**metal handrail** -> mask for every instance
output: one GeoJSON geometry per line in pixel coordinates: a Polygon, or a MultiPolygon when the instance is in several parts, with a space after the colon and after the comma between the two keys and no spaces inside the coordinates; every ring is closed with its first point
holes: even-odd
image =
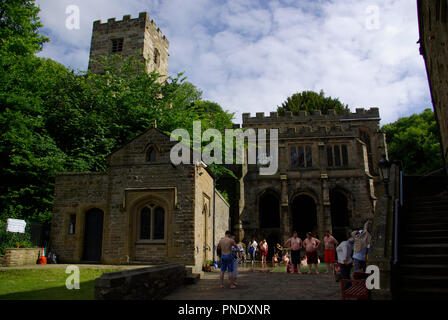
{"type": "Polygon", "coordinates": [[[422,176],[418,181],[422,180],[423,179],[433,175],[439,172],[444,171],[448,169],[448,166],[444,167],[442,167],[438,169],[427,173],[422,176]]]}
{"type": "Polygon", "coordinates": [[[395,265],[397,264],[399,259],[398,258],[399,251],[398,247],[399,231],[399,216],[400,210],[404,203],[403,196],[403,170],[401,165],[400,163],[398,167],[399,169],[399,177],[398,194],[398,198],[395,199],[394,204],[394,239],[393,243],[394,247],[393,256],[393,264],[395,265]]]}

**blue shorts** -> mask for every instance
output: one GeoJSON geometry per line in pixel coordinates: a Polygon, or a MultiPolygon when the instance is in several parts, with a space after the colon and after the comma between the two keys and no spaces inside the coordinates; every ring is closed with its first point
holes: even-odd
{"type": "Polygon", "coordinates": [[[233,265],[234,261],[233,256],[232,254],[228,254],[226,255],[222,255],[221,258],[221,271],[224,272],[228,271],[229,272],[233,272],[233,265]]]}

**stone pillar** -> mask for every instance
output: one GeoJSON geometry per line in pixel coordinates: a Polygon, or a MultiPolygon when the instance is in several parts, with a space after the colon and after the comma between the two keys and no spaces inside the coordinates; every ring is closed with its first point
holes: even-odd
{"type": "Polygon", "coordinates": [[[244,230],[243,225],[241,220],[240,220],[234,225],[236,240],[238,242],[242,242],[244,238],[245,233],[244,230]]]}
{"type": "MultiPolygon", "coordinates": [[[[283,144],[279,144],[279,155],[278,159],[288,159],[286,146],[283,144]]],[[[288,161],[279,161],[279,169],[278,167],[279,172],[285,172],[287,169],[287,165],[288,161]]]]}
{"type": "Polygon", "coordinates": [[[290,236],[291,230],[289,215],[288,191],[287,179],[287,175],[282,175],[280,176],[281,182],[281,210],[280,215],[281,213],[280,219],[281,217],[281,230],[283,244],[290,236]]]}
{"type": "Polygon", "coordinates": [[[378,200],[376,205],[372,228],[372,235],[371,248],[369,254],[368,265],[375,265],[379,267],[380,271],[380,284],[381,290],[372,290],[372,298],[376,300],[385,299],[391,299],[392,295],[392,278],[393,242],[393,238],[394,232],[393,228],[394,222],[394,199],[398,199],[397,186],[399,170],[394,164],[391,168],[391,181],[389,186],[392,197],[390,198],[385,195],[385,190],[384,185],[380,178],[376,179],[375,189],[377,190],[378,200]]]}
{"type": "MultiPolygon", "coordinates": [[[[328,176],[326,173],[322,173],[321,176],[322,187],[323,209],[323,221],[322,228],[318,228],[321,229],[324,233],[327,229],[328,230],[332,231],[332,223],[330,205],[330,201],[328,181],[328,176]]],[[[321,236],[323,235],[322,233],[321,236]]]]}
{"type": "Polygon", "coordinates": [[[248,154],[244,153],[244,159],[243,164],[241,167],[241,178],[239,179],[238,188],[238,217],[234,227],[235,229],[235,233],[238,241],[242,241],[244,240],[245,232],[241,218],[242,217],[245,206],[245,185],[244,181],[246,176],[248,172],[247,157],[246,159],[247,155],[248,154]]]}

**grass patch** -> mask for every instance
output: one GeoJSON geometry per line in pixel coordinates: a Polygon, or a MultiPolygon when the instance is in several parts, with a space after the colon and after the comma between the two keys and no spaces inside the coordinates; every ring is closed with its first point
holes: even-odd
{"type": "MultiPolygon", "coordinates": [[[[270,272],[277,272],[286,273],[286,266],[284,265],[279,265],[279,266],[272,268],[271,268],[270,272]]],[[[320,273],[323,273],[327,271],[327,264],[325,263],[322,263],[318,264],[318,269],[320,273]]],[[[307,273],[308,271],[308,266],[302,266],[301,265],[300,270],[302,273],[307,273]]],[[[313,265],[312,267],[312,273],[316,272],[315,271],[315,267],[313,265]]],[[[331,273],[331,270],[330,271],[331,273]]]]}
{"type": "Polygon", "coordinates": [[[104,273],[114,272],[123,270],[109,269],[88,269],[80,268],[80,290],[68,290],[65,284],[67,279],[70,274],[65,274],[65,268],[60,269],[33,269],[11,270],[0,270],[0,300],[94,300],[94,280],[99,277],[104,273]]]}

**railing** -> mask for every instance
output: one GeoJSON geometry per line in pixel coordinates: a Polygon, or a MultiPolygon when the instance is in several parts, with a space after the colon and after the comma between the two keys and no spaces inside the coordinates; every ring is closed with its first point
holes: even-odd
{"type": "Polygon", "coordinates": [[[426,173],[423,175],[422,176],[419,180],[422,180],[426,178],[434,175],[440,172],[443,172],[445,175],[448,169],[448,166],[445,167],[442,167],[433,171],[426,173]]]}
{"type": "Polygon", "coordinates": [[[403,171],[401,162],[396,162],[399,171],[398,178],[398,197],[395,197],[394,206],[394,221],[393,250],[393,264],[397,266],[399,259],[399,249],[400,217],[400,213],[403,206],[403,171]]]}

